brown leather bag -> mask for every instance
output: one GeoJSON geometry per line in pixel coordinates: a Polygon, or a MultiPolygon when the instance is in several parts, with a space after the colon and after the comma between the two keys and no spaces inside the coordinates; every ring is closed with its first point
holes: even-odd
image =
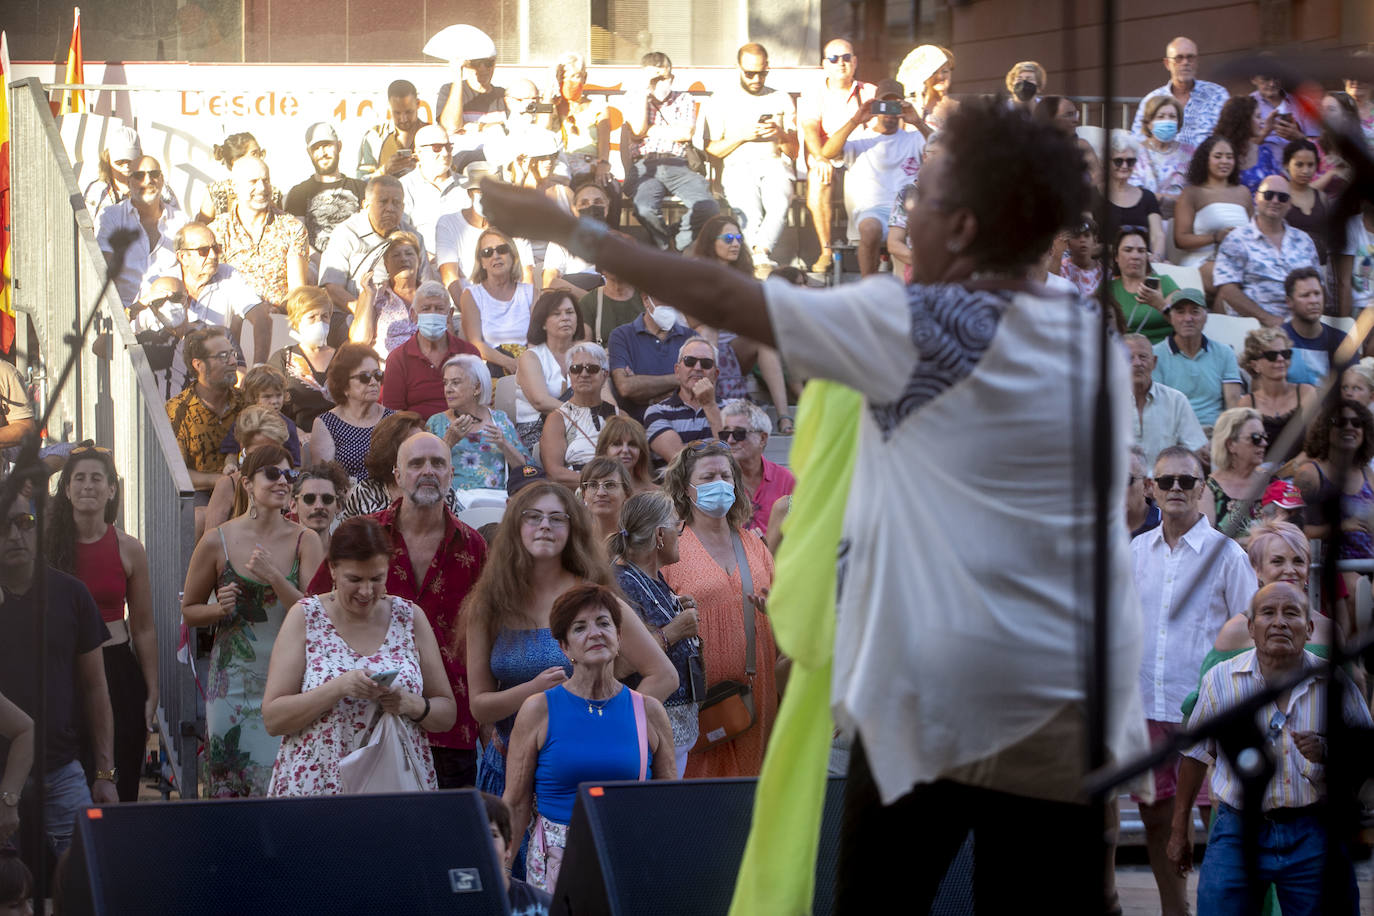
{"type": "Polygon", "coordinates": [[[733,542],[741,581],[742,615],[746,638],[746,682],[724,680],[710,686],[699,708],[699,738],[690,753],[697,753],[733,740],[751,729],[757,720],[753,681],[756,670],[756,644],[752,576],[739,532],[733,532],[733,542]]]}

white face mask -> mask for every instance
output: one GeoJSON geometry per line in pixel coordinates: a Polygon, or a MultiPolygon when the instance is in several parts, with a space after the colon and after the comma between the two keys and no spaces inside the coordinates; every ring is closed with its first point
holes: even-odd
{"type": "Polygon", "coordinates": [[[471,196],[470,200],[471,202],[471,207],[474,213],[479,216],[484,216],[484,211],[482,207],[482,203],[481,194],[471,196]]]}
{"type": "Polygon", "coordinates": [[[657,305],[652,309],[651,318],[653,322],[660,330],[667,331],[674,327],[679,318],[679,314],[677,310],[671,306],[657,305]]]}
{"type": "Polygon", "coordinates": [[[329,330],[328,321],[310,321],[302,325],[299,330],[291,332],[293,337],[300,343],[311,348],[322,348],[327,342],[329,330]]]}
{"type": "Polygon", "coordinates": [[[162,315],[168,320],[167,328],[175,328],[184,324],[187,319],[187,311],[185,306],[168,304],[162,308],[162,315]]]}

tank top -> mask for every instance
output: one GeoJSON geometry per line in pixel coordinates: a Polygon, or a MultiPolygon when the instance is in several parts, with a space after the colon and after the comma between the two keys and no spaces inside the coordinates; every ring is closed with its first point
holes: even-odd
{"type": "Polygon", "coordinates": [[[1267,439],[1271,444],[1270,449],[1266,456],[1266,460],[1279,464],[1286,462],[1301,452],[1303,443],[1301,438],[1290,447],[1287,454],[1280,455],[1274,450],[1273,445],[1291,418],[1302,408],[1301,395],[1301,386],[1296,390],[1297,406],[1285,414],[1274,416],[1265,415],[1259,410],[1253,391],[1249,396],[1251,402],[1249,406],[1260,412],[1260,417],[1267,439]]]}
{"type": "Polygon", "coordinates": [[[538,755],[535,777],[535,792],[539,813],[555,823],[566,824],[570,822],[578,785],[585,782],[638,780],[640,756],[630,688],[623,688],[608,701],[591,701],[578,697],[560,685],[544,691],[548,707],[547,737],[538,755]]]}
{"type": "Polygon", "coordinates": [[[524,346],[527,341],[533,294],[530,284],[519,283],[510,300],[500,300],[491,295],[482,284],[474,284],[467,288],[479,308],[483,339],[493,347],[503,344],[516,344],[524,346]]]}
{"type": "MultiPolygon", "coordinates": [[[[550,395],[557,398],[569,389],[570,381],[559,364],[556,356],[545,343],[529,347],[529,352],[534,353],[540,364],[542,374],[550,395]]],[[[542,413],[530,404],[521,388],[517,385],[516,410],[516,423],[529,423],[540,419],[542,413]]]]}
{"type": "MultiPolygon", "coordinates": [[[[332,412],[328,411],[319,415],[335,444],[335,460],[348,474],[355,483],[371,478],[365,463],[371,447],[375,426],[360,427],[350,424],[332,412]]],[[[382,419],[395,412],[388,408],[383,408],[382,419]]]]}
{"type": "MultiPolygon", "coordinates": [[[[1319,484],[1316,496],[1310,504],[1321,506],[1337,493],[1341,494],[1341,518],[1364,517],[1374,510],[1374,489],[1371,485],[1367,471],[1361,467],[1362,485],[1356,494],[1345,494],[1340,486],[1325,475],[1320,464],[1314,461],[1313,465],[1319,475],[1319,484]]],[[[1342,559],[1366,559],[1374,556],[1374,540],[1368,532],[1361,530],[1343,532],[1340,555],[1342,559]]]]}
{"type": "Polygon", "coordinates": [[[103,622],[110,623],[124,619],[127,593],[127,583],[119,551],[117,533],[113,525],[107,525],[106,532],[99,540],[89,543],[75,542],[75,574],[86,586],[100,611],[103,622]]]}

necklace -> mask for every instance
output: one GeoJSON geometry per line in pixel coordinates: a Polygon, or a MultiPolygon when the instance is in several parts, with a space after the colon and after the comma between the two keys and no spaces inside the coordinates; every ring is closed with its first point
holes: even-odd
{"type": "Polygon", "coordinates": [[[587,711],[589,715],[594,714],[599,717],[604,715],[604,708],[619,694],[620,690],[618,689],[611,696],[601,700],[597,700],[587,699],[587,711]]]}

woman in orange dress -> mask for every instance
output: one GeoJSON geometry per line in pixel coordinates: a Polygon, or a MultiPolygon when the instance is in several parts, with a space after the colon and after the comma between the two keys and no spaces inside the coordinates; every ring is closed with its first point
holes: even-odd
{"type": "Polygon", "coordinates": [[[743,596],[735,545],[742,547],[752,580],[750,601],[755,630],[754,725],[735,739],[689,755],[684,777],[753,777],[759,774],[766,744],[776,717],[778,699],[775,684],[776,647],[764,604],[775,570],[771,555],[758,535],[743,528],[752,514],[752,502],[743,489],[741,471],[728,446],[716,440],[701,440],[684,447],[669,465],[665,475],[664,487],[687,526],[679,541],[679,561],[661,569],[665,580],[676,593],[693,595],[697,603],[706,682],[709,687],[725,680],[747,681],[743,596]]]}

